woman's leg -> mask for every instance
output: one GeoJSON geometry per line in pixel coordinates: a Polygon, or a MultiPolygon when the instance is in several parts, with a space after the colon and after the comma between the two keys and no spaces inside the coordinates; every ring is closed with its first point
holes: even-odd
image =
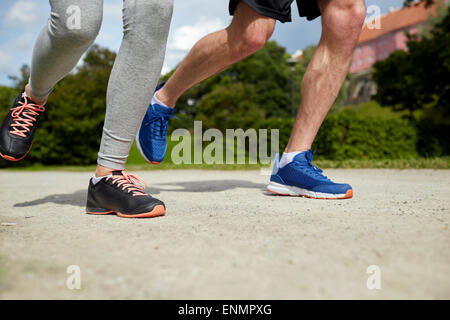
{"type": "Polygon", "coordinates": [[[50,0],[51,10],[51,14],[47,26],[44,27],[35,43],[32,58],[30,78],[27,93],[36,102],[45,102],[55,84],[71,71],[76,65],[83,54],[95,40],[101,25],[103,6],[103,0],[50,0]]]}
{"type": "Polygon", "coordinates": [[[55,84],[71,71],[76,65],[82,55],[93,42],[100,28],[102,17],[102,0],[51,0],[51,14],[47,24],[39,35],[34,47],[31,66],[31,72],[29,83],[25,88],[25,93],[20,93],[0,126],[0,156],[9,161],[18,161],[24,158],[29,153],[40,118],[45,109],[44,105],[55,84]]]}
{"type": "Polygon", "coordinates": [[[99,155],[96,177],[108,174],[113,170],[122,170],[139,127],[144,116],[160,75],[165,53],[173,6],[173,0],[124,0],[123,21],[124,36],[109,81],[107,93],[107,109],[99,155]]]}

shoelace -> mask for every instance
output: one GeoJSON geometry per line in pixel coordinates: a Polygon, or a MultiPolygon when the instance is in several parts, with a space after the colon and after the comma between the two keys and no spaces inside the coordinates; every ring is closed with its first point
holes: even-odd
{"type": "Polygon", "coordinates": [[[167,115],[157,112],[153,106],[152,107],[152,112],[151,123],[153,123],[152,128],[152,135],[155,136],[163,137],[165,137],[167,132],[169,120],[171,119],[171,115],[167,115]]]}
{"type": "Polygon", "coordinates": [[[308,151],[305,158],[307,159],[306,166],[304,162],[297,162],[302,168],[306,169],[307,172],[318,178],[326,180],[329,180],[328,177],[322,174],[323,170],[316,166],[312,164],[313,155],[315,154],[315,150],[314,152],[308,151]]]}
{"type": "Polygon", "coordinates": [[[25,101],[18,101],[19,106],[12,108],[12,115],[13,123],[11,124],[12,130],[10,130],[10,133],[21,137],[26,137],[26,133],[30,131],[36,121],[36,116],[45,111],[45,107],[34,103],[30,103],[30,100],[26,96],[24,92],[22,96],[25,101]]]}
{"type": "Polygon", "coordinates": [[[106,178],[106,182],[107,181],[111,180],[111,183],[116,185],[124,191],[126,191],[134,196],[147,196],[147,194],[142,191],[146,188],[146,184],[144,180],[140,177],[132,174],[128,174],[121,170],[121,175],[112,175],[106,178]]]}

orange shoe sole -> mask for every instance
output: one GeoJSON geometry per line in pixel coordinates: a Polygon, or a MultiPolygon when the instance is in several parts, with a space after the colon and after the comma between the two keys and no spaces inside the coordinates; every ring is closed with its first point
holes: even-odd
{"type": "Polygon", "coordinates": [[[125,218],[151,218],[165,215],[165,207],[162,205],[158,205],[154,207],[152,211],[139,214],[129,215],[130,214],[125,214],[118,212],[114,211],[100,212],[90,212],[88,211],[85,213],[95,215],[100,215],[115,214],[120,217],[125,218]]]}
{"type": "Polygon", "coordinates": [[[25,155],[20,158],[15,158],[10,156],[4,155],[1,153],[0,152],[0,156],[4,159],[8,161],[15,162],[19,161],[25,158],[29,153],[31,149],[32,145],[31,145],[29,149],[26,153],[25,155]]]}
{"type": "MultiPolygon", "coordinates": [[[[331,198],[317,197],[313,197],[305,195],[300,195],[298,196],[303,197],[313,199],[330,200],[334,200],[349,199],[353,197],[353,190],[351,189],[349,190],[348,190],[344,196],[339,198],[331,198]]],[[[274,194],[282,196],[290,196],[292,195],[278,193],[274,191],[268,189],[266,190],[274,194]]]]}

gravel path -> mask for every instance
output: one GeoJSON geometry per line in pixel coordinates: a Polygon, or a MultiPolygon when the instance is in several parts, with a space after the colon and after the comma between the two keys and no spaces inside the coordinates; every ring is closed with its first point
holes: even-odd
{"type": "Polygon", "coordinates": [[[167,170],[138,172],[149,184],[151,193],[165,202],[168,209],[167,216],[153,219],[122,219],[115,216],[92,216],[84,214],[85,196],[90,172],[44,172],[0,171],[0,298],[39,298],[80,299],[84,298],[207,299],[250,299],[357,298],[366,299],[429,298],[450,299],[450,170],[327,170],[326,174],[337,181],[351,183],[356,195],[352,200],[331,201],[269,195],[263,191],[268,178],[255,171],[213,171],[167,170]],[[69,276],[66,272],[69,265],[79,266],[81,273],[81,289],[69,290],[65,284],[69,276]],[[368,276],[366,269],[372,265],[379,266],[381,289],[369,290],[366,284],[368,276]]]}

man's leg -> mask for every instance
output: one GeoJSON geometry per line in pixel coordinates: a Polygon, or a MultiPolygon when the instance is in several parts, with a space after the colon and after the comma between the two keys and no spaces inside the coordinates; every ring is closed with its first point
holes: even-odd
{"type": "Polygon", "coordinates": [[[302,81],[302,101],[290,139],[280,162],[276,161],[269,185],[268,190],[274,193],[285,195],[303,196],[322,199],[345,199],[353,197],[353,191],[351,185],[335,183],[322,174],[322,170],[312,164],[313,155],[310,149],[316,135],[326,115],[334,102],[348,71],[354,49],[358,39],[365,16],[365,8],[363,0],[318,0],[322,15],[322,36],[318,47],[309,65],[306,73],[302,81]]]}
{"type": "Polygon", "coordinates": [[[363,0],[318,0],[322,15],[322,34],[320,42],[302,81],[302,100],[290,139],[285,151],[290,152],[304,151],[309,150],[325,117],[335,100],[349,70],[353,52],[358,40],[359,36],[366,13],[363,0]]]}
{"type": "Polygon", "coordinates": [[[224,70],[232,64],[244,58],[262,48],[273,32],[275,20],[259,14],[248,5],[240,2],[234,12],[234,19],[228,28],[208,35],[198,41],[168,81],[162,88],[158,87],[152,99],[147,112],[143,120],[136,140],[138,148],[145,159],[152,164],[158,164],[164,159],[167,147],[167,130],[169,121],[174,112],[173,108],[178,98],[189,88],[203,80],[219,72],[224,70]]]}
{"type": "Polygon", "coordinates": [[[241,2],[236,9],[233,20],[228,28],[208,35],[197,42],[164,86],[157,93],[157,98],[167,106],[175,106],[177,100],[183,93],[194,85],[215,74],[224,70],[234,63],[246,57],[262,48],[273,33],[275,22],[273,18],[267,17],[259,14],[246,4],[241,2]]]}

